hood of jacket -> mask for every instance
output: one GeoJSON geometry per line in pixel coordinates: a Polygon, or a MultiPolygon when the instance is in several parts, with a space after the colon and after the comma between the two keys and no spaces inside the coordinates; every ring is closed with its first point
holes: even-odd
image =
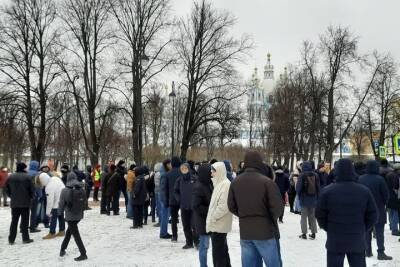
{"type": "Polygon", "coordinates": [[[312,165],[312,163],[308,161],[304,161],[306,162],[303,162],[302,167],[302,172],[310,172],[314,171],[312,165]]]}
{"type": "Polygon", "coordinates": [[[227,176],[226,168],[224,163],[222,162],[217,162],[212,165],[212,166],[215,170],[215,174],[214,177],[211,178],[214,185],[215,186],[222,182],[226,179],[228,179],[227,176]]]}
{"type": "Polygon", "coordinates": [[[39,176],[39,180],[42,186],[45,186],[43,187],[47,186],[50,180],[50,176],[46,173],[41,173],[39,176]]]}
{"type": "Polygon", "coordinates": [[[175,156],[176,157],[172,157],[171,162],[172,169],[173,168],[179,168],[181,164],[181,162],[180,158],[175,156]]]}
{"type": "Polygon", "coordinates": [[[154,172],[160,172],[162,167],[163,167],[162,163],[159,162],[155,164],[154,168],[154,172]]]}
{"type": "Polygon", "coordinates": [[[67,181],[66,186],[68,187],[81,186],[81,184],[78,180],[76,174],[73,172],[69,172],[67,175],[67,181]]]}
{"type": "Polygon", "coordinates": [[[265,166],[263,162],[262,157],[260,153],[256,151],[250,151],[245,154],[244,164],[244,168],[252,168],[256,169],[262,173],[264,174],[265,170],[265,166]]]}
{"type": "Polygon", "coordinates": [[[366,163],[366,173],[369,174],[374,174],[379,175],[379,164],[378,162],[374,160],[371,160],[366,163]]]}
{"type": "Polygon", "coordinates": [[[337,182],[348,181],[355,181],[358,179],[358,175],[356,174],[354,166],[351,160],[349,159],[341,159],[336,163],[335,170],[336,180],[337,182]]]}
{"type": "Polygon", "coordinates": [[[38,161],[32,160],[31,162],[30,160],[29,167],[29,171],[39,171],[40,165],[38,161]]]}
{"type": "Polygon", "coordinates": [[[137,177],[142,176],[143,176],[143,178],[146,173],[146,168],[144,167],[136,167],[134,171],[135,172],[135,176],[137,177]]]}
{"type": "Polygon", "coordinates": [[[198,174],[198,181],[203,184],[208,185],[212,184],[211,175],[211,165],[209,164],[204,164],[200,166],[199,167],[197,172],[198,174]]]}

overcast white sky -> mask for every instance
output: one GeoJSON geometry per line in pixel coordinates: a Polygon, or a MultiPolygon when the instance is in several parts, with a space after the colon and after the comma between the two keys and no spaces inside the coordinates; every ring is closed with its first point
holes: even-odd
{"type": "MultiPolygon", "coordinates": [[[[247,33],[251,35],[256,45],[252,58],[248,62],[248,66],[241,67],[244,77],[248,78],[256,64],[259,69],[265,64],[267,51],[272,54],[272,60],[278,72],[282,71],[285,64],[299,60],[299,49],[303,40],[309,39],[317,41],[319,35],[331,24],[349,26],[354,33],[360,37],[360,52],[365,53],[377,49],[381,52],[391,52],[398,61],[400,60],[400,0],[212,0],[213,6],[229,10],[238,19],[237,24],[233,31],[239,36],[243,33],[247,33]]],[[[175,14],[182,15],[189,13],[193,0],[172,0],[172,4],[175,14]]]]}

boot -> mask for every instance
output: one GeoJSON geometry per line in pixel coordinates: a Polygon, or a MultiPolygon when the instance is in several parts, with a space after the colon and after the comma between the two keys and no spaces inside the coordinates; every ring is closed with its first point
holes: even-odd
{"type": "Polygon", "coordinates": [[[73,260],[77,261],[83,261],[88,259],[87,255],[85,254],[86,255],[81,255],[73,260]]]}
{"type": "Polygon", "coordinates": [[[30,239],[26,239],[28,240],[23,240],[23,244],[28,244],[34,242],[34,240],[30,239]]]}
{"type": "Polygon", "coordinates": [[[30,233],[35,233],[40,232],[42,231],[36,228],[32,228],[31,230],[30,228],[30,233]]]}
{"type": "Polygon", "coordinates": [[[186,244],[186,245],[181,248],[185,250],[193,248],[193,245],[186,244]]]}
{"type": "Polygon", "coordinates": [[[298,237],[301,239],[302,239],[306,240],[307,239],[307,235],[305,234],[303,234],[298,237]]]}
{"type": "Polygon", "coordinates": [[[383,252],[378,252],[378,260],[390,260],[394,259],[392,257],[387,255],[383,252]]]}
{"type": "Polygon", "coordinates": [[[315,233],[313,233],[309,235],[309,238],[312,240],[314,240],[316,237],[315,233]]]}
{"type": "Polygon", "coordinates": [[[56,235],[56,237],[64,237],[65,235],[65,231],[59,231],[56,235]]]}
{"type": "Polygon", "coordinates": [[[60,257],[64,257],[66,255],[66,251],[65,250],[61,250],[60,253],[60,257]]]}
{"type": "Polygon", "coordinates": [[[52,234],[50,233],[48,234],[41,239],[45,240],[48,240],[56,238],[56,234],[52,234]]]}

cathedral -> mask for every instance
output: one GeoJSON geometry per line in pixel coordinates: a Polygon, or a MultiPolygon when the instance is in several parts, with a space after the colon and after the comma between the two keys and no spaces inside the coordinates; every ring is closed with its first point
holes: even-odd
{"type": "Polygon", "coordinates": [[[275,86],[274,67],[271,62],[271,55],[267,54],[267,61],[263,71],[262,79],[260,79],[257,68],[254,69],[251,79],[248,84],[247,95],[247,107],[246,105],[247,112],[241,134],[241,140],[243,146],[250,147],[263,146],[263,142],[266,142],[267,128],[267,122],[268,110],[271,104],[273,91],[275,86]]]}

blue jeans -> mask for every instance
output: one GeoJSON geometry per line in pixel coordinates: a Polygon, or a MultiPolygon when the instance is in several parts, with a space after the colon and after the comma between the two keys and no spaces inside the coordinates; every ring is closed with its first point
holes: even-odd
{"type": "Polygon", "coordinates": [[[207,255],[209,246],[210,236],[208,235],[200,235],[199,238],[200,242],[199,247],[199,255],[200,267],[207,267],[207,255]]]}
{"type": "Polygon", "coordinates": [[[165,236],[168,234],[168,230],[169,214],[169,207],[163,203],[161,203],[161,208],[160,225],[160,237],[165,236]]]}
{"type": "Polygon", "coordinates": [[[128,200],[127,213],[127,217],[133,219],[133,214],[132,199],[130,192],[128,192],[128,200]]]}
{"type": "Polygon", "coordinates": [[[282,265],[279,241],[274,238],[267,240],[240,240],[241,247],[242,265],[244,267],[262,267],[264,262],[266,266],[271,267],[281,267],[282,265]]]}
{"type": "Polygon", "coordinates": [[[393,235],[399,233],[399,211],[396,209],[389,209],[388,211],[389,217],[390,229],[393,235]]]}
{"type": "Polygon", "coordinates": [[[59,215],[58,213],[58,209],[53,209],[51,210],[50,225],[50,232],[51,234],[55,234],[56,233],[57,219],[59,222],[59,231],[64,231],[65,229],[65,222],[63,213],[62,215],[59,215]]]}

